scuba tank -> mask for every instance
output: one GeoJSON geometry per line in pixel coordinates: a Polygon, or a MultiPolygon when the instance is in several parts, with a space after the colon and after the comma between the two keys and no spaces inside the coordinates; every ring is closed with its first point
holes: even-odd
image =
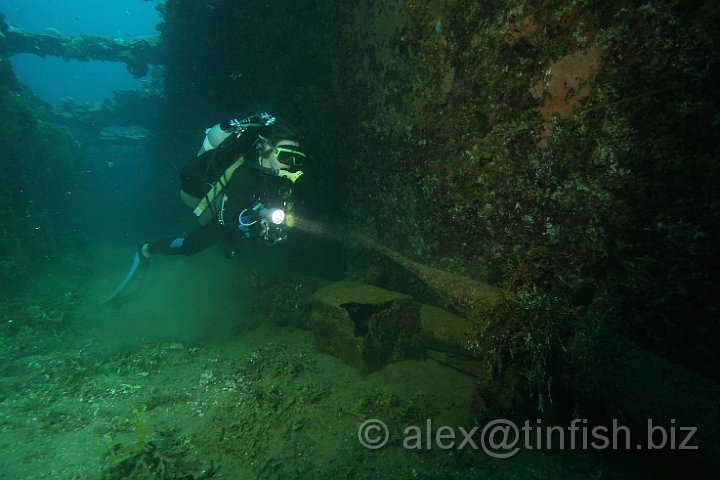
{"type": "Polygon", "coordinates": [[[206,152],[215,148],[219,145],[233,133],[233,129],[231,128],[225,129],[223,124],[219,123],[209,128],[205,131],[206,135],[204,140],[196,156],[198,157],[206,152]]]}
{"type": "Polygon", "coordinates": [[[247,130],[252,127],[261,128],[274,124],[277,118],[266,112],[260,112],[247,117],[241,120],[233,119],[226,122],[219,123],[205,130],[206,136],[196,156],[199,156],[206,152],[216,148],[231,135],[235,134],[239,137],[247,130]]]}
{"type": "Polygon", "coordinates": [[[264,127],[274,123],[276,118],[266,113],[259,113],[240,120],[234,119],[217,124],[207,129],[205,137],[196,157],[182,167],[180,172],[181,190],[188,196],[197,199],[203,198],[209,189],[240,156],[249,151],[255,151],[256,144],[260,138],[260,133],[264,127]]]}

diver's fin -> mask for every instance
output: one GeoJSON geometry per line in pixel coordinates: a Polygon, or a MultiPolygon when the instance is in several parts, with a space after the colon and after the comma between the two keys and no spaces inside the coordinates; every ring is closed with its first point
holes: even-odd
{"type": "Polygon", "coordinates": [[[107,297],[101,301],[101,304],[104,304],[112,300],[120,293],[133,277],[137,269],[141,262],[140,256],[142,255],[141,251],[136,252],[131,266],[128,272],[123,280],[117,288],[107,297]]]}

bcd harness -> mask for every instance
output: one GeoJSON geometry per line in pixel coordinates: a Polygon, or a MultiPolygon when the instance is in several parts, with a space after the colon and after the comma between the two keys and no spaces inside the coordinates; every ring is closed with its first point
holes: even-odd
{"type": "Polygon", "coordinates": [[[198,218],[206,211],[209,206],[213,204],[217,198],[221,193],[229,181],[233,174],[239,167],[243,165],[245,161],[244,156],[241,156],[229,166],[218,180],[212,184],[210,189],[196,207],[193,212],[198,218]]]}
{"type": "MultiPolygon", "coordinates": [[[[245,163],[244,156],[241,156],[227,168],[221,177],[215,182],[211,186],[210,190],[206,193],[193,212],[199,218],[210,206],[215,204],[216,199],[220,196],[227,185],[235,171],[245,163]]],[[[274,171],[277,176],[288,180],[293,184],[303,175],[303,171],[291,172],[282,169],[274,171]]]]}

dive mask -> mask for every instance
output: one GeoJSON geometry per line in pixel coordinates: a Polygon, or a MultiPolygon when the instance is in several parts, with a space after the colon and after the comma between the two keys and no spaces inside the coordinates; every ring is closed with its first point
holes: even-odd
{"type": "Polygon", "coordinates": [[[274,152],[278,162],[288,166],[287,170],[293,171],[302,166],[307,158],[307,154],[302,151],[300,147],[289,145],[275,146],[274,152]]]}

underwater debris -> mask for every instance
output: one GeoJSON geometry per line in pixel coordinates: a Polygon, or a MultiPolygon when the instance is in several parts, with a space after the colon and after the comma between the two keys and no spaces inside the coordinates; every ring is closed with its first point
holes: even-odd
{"type": "Polygon", "coordinates": [[[355,230],[351,236],[366,246],[384,255],[409,271],[422,280],[431,289],[460,312],[471,318],[484,308],[495,303],[499,300],[501,290],[491,285],[463,276],[440,270],[420,263],[407,258],[355,230]]]}
{"type": "Polygon", "coordinates": [[[47,56],[59,56],[67,60],[72,59],[83,61],[99,60],[120,62],[125,63],[129,73],[135,77],[141,77],[146,75],[148,71],[148,65],[160,64],[162,56],[158,36],[141,36],[129,41],[98,36],[82,35],[75,37],[63,38],[58,30],[51,28],[46,28],[44,32],[39,34],[29,32],[5,23],[4,19],[0,17],[0,31],[4,32],[3,46],[6,53],[10,55],[21,53],[37,55],[43,58],[47,56]]]}
{"type": "Polygon", "coordinates": [[[318,350],[335,356],[352,365],[367,371],[375,370],[392,361],[400,359],[420,356],[423,350],[420,339],[421,324],[414,300],[407,295],[352,281],[343,281],[333,283],[321,288],[312,295],[316,305],[312,312],[311,325],[318,350]]]}
{"type": "Polygon", "coordinates": [[[437,307],[426,305],[422,305],[420,309],[420,317],[422,326],[421,337],[423,342],[427,347],[440,351],[447,352],[465,357],[473,357],[470,347],[472,337],[474,333],[472,321],[459,317],[437,307]]]}

